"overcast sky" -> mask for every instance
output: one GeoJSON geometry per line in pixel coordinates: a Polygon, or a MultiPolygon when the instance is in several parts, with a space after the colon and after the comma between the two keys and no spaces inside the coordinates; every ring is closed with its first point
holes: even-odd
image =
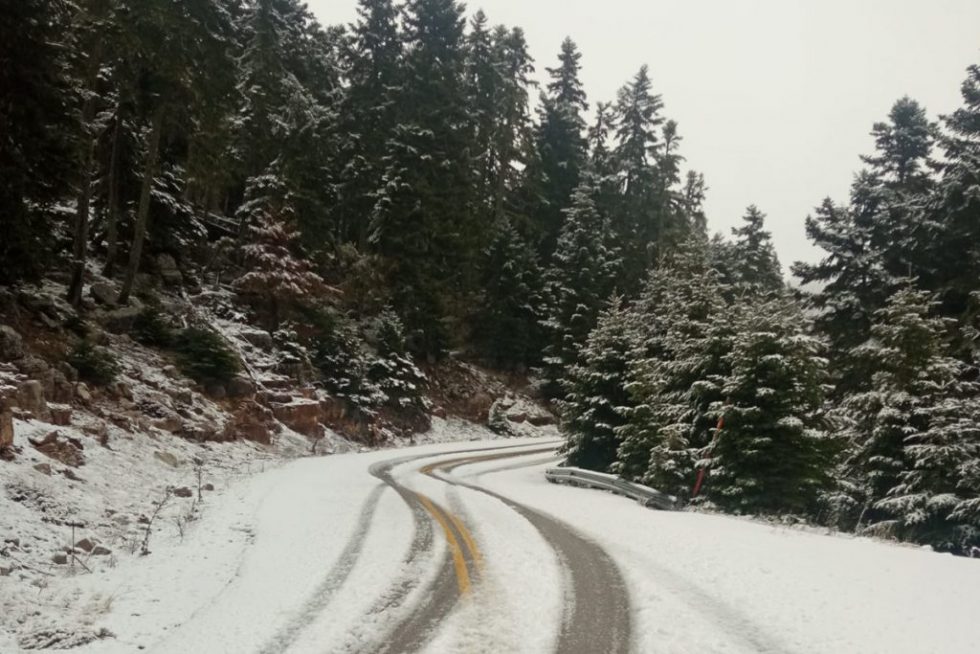
{"type": "MultiPolygon", "coordinates": [[[[711,230],[728,232],[752,202],[766,212],[783,263],[820,256],[805,240],[804,219],[825,196],[845,201],[852,176],[860,165],[858,156],[873,148],[868,134],[873,123],[884,118],[895,100],[907,94],[923,103],[934,118],[960,105],[959,88],[969,64],[980,63],[980,0],[482,0],[467,3],[469,14],[482,7],[492,22],[524,27],[540,75],[554,63],[563,36],[570,35],[583,51],[583,78],[591,103],[614,100],[616,90],[646,62],[650,67],[655,90],[663,95],[666,116],[678,120],[688,167],[704,172],[709,188],[707,206],[711,230]]],[[[308,0],[311,7],[324,24],[350,23],[355,17],[356,0],[308,0]]]]}

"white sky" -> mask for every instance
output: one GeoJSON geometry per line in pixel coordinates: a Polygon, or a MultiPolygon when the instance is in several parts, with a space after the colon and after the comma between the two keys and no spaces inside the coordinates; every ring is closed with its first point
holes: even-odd
{"type": "MultiPolygon", "coordinates": [[[[591,103],[614,100],[617,89],[644,63],[649,64],[655,90],[664,96],[665,115],[678,121],[688,165],[705,173],[709,188],[707,206],[711,230],[726,232],[737,223],[746,206],[755,202],[767,215],[784,266],[797,259],[812,260],[820,255],[805,239],[804,219],[825,196],[846,200],[852,175],[860,166],[858,156],[873,149],[868,133],[874,121],[883,120],[894,101],[906,93],[924,104],[933,117],[960,106],[959,88],[969,64],[980,63],[980,0],[475,0],[468,5],[469,14],[482,7],[492,22],[524,27],[541,78],[545,67],[554,65],[561,39],[570,34],[583,52],[583,78],[591,103]]],[[[356,0],[307,0],[324,24],[348,23],[355,18],[356,0]]]]}

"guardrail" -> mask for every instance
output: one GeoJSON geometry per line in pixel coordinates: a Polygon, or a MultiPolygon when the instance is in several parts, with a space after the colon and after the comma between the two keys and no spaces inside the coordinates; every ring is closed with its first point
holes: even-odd
{"type": "Polygon", "coordinates": [[[549,482],[605,490],[634,499],[644,506],[661,510],[676,510],[679,505],[678,500],[674,497],[652,488],[624,480],[616,476],[572,467],[559,467],[546,470],[545,475],[549,482]]]}

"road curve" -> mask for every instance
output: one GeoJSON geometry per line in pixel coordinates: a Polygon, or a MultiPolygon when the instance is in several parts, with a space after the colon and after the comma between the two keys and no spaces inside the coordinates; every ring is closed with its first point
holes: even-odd
{"type": "Polygon", "coordinates": [[[536,450],[516,454],[495,454],[479,456],[468,456],[432,464],[423,469],[424,473],[447,483],[479,492],[496,498],[530,522],[555,551],[565,574],[570,580],[570,590],[555,651],[559,654],[629,654],[633,642],[631,614],[627,588],[621,573],[610,557],[601,547],[566,524],[550,516],[525,506],[497,493],[463,481],[448,475],[436,475],[437,471],[448,473],[461,466],[487,461],[542,453],[548,450],[536,450]]]}

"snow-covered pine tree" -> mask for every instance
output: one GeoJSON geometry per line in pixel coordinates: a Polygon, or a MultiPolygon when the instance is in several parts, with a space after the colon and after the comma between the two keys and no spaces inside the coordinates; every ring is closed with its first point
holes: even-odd
{"type": "Polygon", "coordinates": [[[569,368],[563,381],[564,398],[559,404],[562,429],[568,439],[565,448],[568,464],[607,473],[616,461],[619,444],[619,429],[625,422],[626,407],[631,401],[625,383],[635,337],[632,332],[633,321],[623,306],[621,298],[613,297],[609,307],[600,315],[596,328],[591,332],[579,355],[579,362],[569,368]]]}
{"type": "Polygon", "coordinates": [[[843,405],[847,425],[844,432],[851,445],[853,474],[862,479],[860,503],[867,509],[863,518],[872,533],[888,534],[948,551],[961,552],[980,543],[980,525],[974,510],[980,494],[973,471],[980,453],[980,412],[976,407],[977,384],[964,380],[964,364],[946,353],[946,321],[936,316],[937,302],[931,294],[915,289],[913,280],[908,280],[876,314],[870,341],[857,348],[856,356],[863,357],[875,371],[872,390],[847,397],[843,405]]]}
{"type": "Polygon", "coordinates": [[[73,140],[79,131],[74,111],[76,85],[69,76],[63,41],[71,18],[71,3],[60,0],[24,0],[5,4],[0,34],[0,86],[3,96],[0,106],[0,131],[3,143],[0,149],[0,231],[0,285],[39,276],[44,270],[53,241],[46,211],[70,185],[74,177],[73,140]]]}
{"type": "Polygon", "coordinates": [[[262,312],[262,321],[270,333],[277,331],[287,310],[299,303],[315,303],[332,292],[299,251],[299,234],[295,224],[295,216],[290,197],[279,176],[267,175],[250,179],[246,194],[246,201],[240,209],[242,223],[250,225],[247,242],[242,248],[244,272],[234,283],[234,289],[262,312]]]}
{"type": "Polygon", "coordinates": [[[614,119],[617,143],[614,154],[619,183],[620,199],[618,208],[611,220],[618,237],[618,243],[623,252],[625,277],[635,284],[639,284],[652,261],[648,247],[659,239],[662,224],[659,170],[657,164],[660,142],[659,129],[664,120],[660,113],[663,107],[661,96],[653,93],[648,67],[644,64],[631,81],[619,90],[614,112],[614,119]]]}
{"type": "Polygon", "coordinates": [[[560,397],[562,393],[560,381],[569,367],[579,361],[579,351],[594,327],[604,304],[613,292],[619,269],[619,261],[609,233],[608,222],[597,210],[595,204],[595,180],[588,174],[574,194],[551,266],[546,275],[546,298],[549,313],[543,323],[548,344],[545,349],[544,368],[546,383],[545,393],[550,397],[560,397]]]}
{"type": "MultiPolygon", "coordinates": [[[[920,275],[924,286],[939,293],[944,315],[960,318],[966,324],[980,312],[976,294],[980,289],[980,65],[972,65],[961,88],[963,105],[943,120],[947,130],[939,142],[945,154],[941,177],[923,212],[918,244],[927,251],[925,256],[932,270],[923,270],[920,275]]],[[[957,355],[965,358],[969,356],[970,344],[957,343],[957,355]]]]}
{"type": "Polygon", "coordinates": [[[367,379],[384,394],[384,403],[399,411],[417,415],[424,414],[429,407],[424,392],[428,384],[427,377],[415,364],[409,355],[402,322],[392,309],[386,309],[368,323],[368,343],[373,345],[375,355],[367,367],[367,379]]]}
{"type": "Polygon", "coordinates": [[[520,369],[537,362],[542,344],[541,332],[543,283],[542,274],[535,252],[507,220],[498,223],[493,239],[484,254],[482,284],[483,292],[474,316],[473,335],[483,357],[498,367],[506,369],[520,369]]]}
{"type": "Polygon", "coordinates": [[[629,388],[633,404],[628,415],[628,424],[622,428],[617,471],[630,478],[639,479],[671,494],[683,497],[690,492],[700,451],[710,443],[716,421],[712,406],[722,398],[721,387],[728,369],[725,357],[731,349],[734,329],[732,312],[725,302],[717,273],[708,264],[706,240],[692,237],[678,247],[651,276],[635,308],[637,338],[629,373],[629,388]]]}
{"type": "Polygon", "coordinates": [[[922,206],[935,183],[932,174],[937,166],[931,158],[937,127],[927,119],[925,108],[907,96],[900,99],[893,105],[887,120],[874,125],[871,134],[875,141],[875,153],[861,158],[867,164],[870,177],[876,184],[874,190],[879,196],[880,208],[873,221],[873,246],[882,256],[885,270],[894,277],[929,275],[932,266],[928,259],[929,240],[922,232],[922,206]]]}
{"type": "Polygon", "coordinates": [[[734,348],[725,358],[730,370],[721,390],[724,401],[717,403],[716,410],[724,416],[724,425],[705,465],[710,466],[705,495],[714,503],[729,510],[742,513],[813,515],[817,507],[818,494],[829,485],[834,443],[824,430],[824,397],[825,365],[822,342],[808,334],[806,318],[793,300],[783,293],[761,298],[745,297],[747,304],[736,314],[734,348]]]}
{"type": "Polygon", "coordinates": [[[375,201],[375,194],[381,186],[385,167],[383,160],[387,141],[397,124],[396,96],[403,82],[401,63],[403,44],[398,25],[398,8],[392,0],[358,0],[358,20],[351,25],[343,58],[347,88],[342,101],[339,127],[344,138],[341,149],[346,164],[340,174],[338,202],[333,211],[338,223],[338,230],[342,239],[355,243],[362,249],[366,247],[369,233],[369,220],[375,201]]]}
{"type": "Polygon", "coordinates": [[[542,259],[547,262],[556,248],[564,222],[563,213],[570,205],[587,159],[586,126],[584,115],[588,107],[585,91],[579,77],[582,56],[573,40],[567,38],[562,42],[558,67],[546,69],[550,79],[540,102],[538,123],[535,134],[536,156],[528,173],[529,193],[532,198],[529,212],[542,259]]]}
{"type": "Polygon", "coordinates": [[[161,170],[168,138],[177,128],[186,129],[192,118],[192,109],[206,103],[200,98],[218,99],[210,95],[215,76],[227,71],[232,48],[233,23],[224,3],[211,0],[175,3],[168,0],[121,0],[116,4],[115,21],[121,46],[114,49],[113,65],[120,70],[119,78],[125,85],[120,94],[134,99],[137,112],[146,133],[140,194],[126,271],[119,299],[122,304],[127,303],[133,291],[148,233],[154,190],[161,170]]]}
{"type": "Polygon", "coordinates": [[[732,229],[735,238],[732,250],[736,283],[744,291],[755,293],[779,292],[784,286],[781,268],[775,249],[770,232],[765,229],[765,215],[753,204],[747,210],[742,219],[744,224],[740,227],[732,229]]]}
{"type": "Polygon", "coordinates": [[[399,121],[387,143],[382,187],[376,192],[369,241],[376,252],[390,261],[389,278],[395,308],[404,321],[412,351],[432,356],[442,355],[451,343],[449,321],[462,315],[465,296],[472,288],[477,270],[469,263],[476,259],[490,225],[479,224],[472,209],[471,161],[469,155],[465,88],[463,80],[465,57],[463,7],[454,0],[409,0],[403,9],[406,46],[404,73],[413,83],[402,86],[395,95],[399,121]]]}
{"type": "Polygon", "coordinates": [[[852,350],[869,339],[873,313],[883,305],[894,283],[885,269],[883,254],[875,243],[875,222],[879,216],[882,197],[876,179],[865,171],[857,176],[852,187],[850,207],[837,206],[827,198],[806,223],[807,234],[811,241],[826,252],[827,256],[817,264],[797,262],[792,269],[804,284],[817,284],[821,287],[809,297],[810,303],[819,313],[815,321],[817,328],[829,339],[831,367],[838,395],[867,388],[873,371],[864,367],[862,361],[851,356],[852,350]]]}

